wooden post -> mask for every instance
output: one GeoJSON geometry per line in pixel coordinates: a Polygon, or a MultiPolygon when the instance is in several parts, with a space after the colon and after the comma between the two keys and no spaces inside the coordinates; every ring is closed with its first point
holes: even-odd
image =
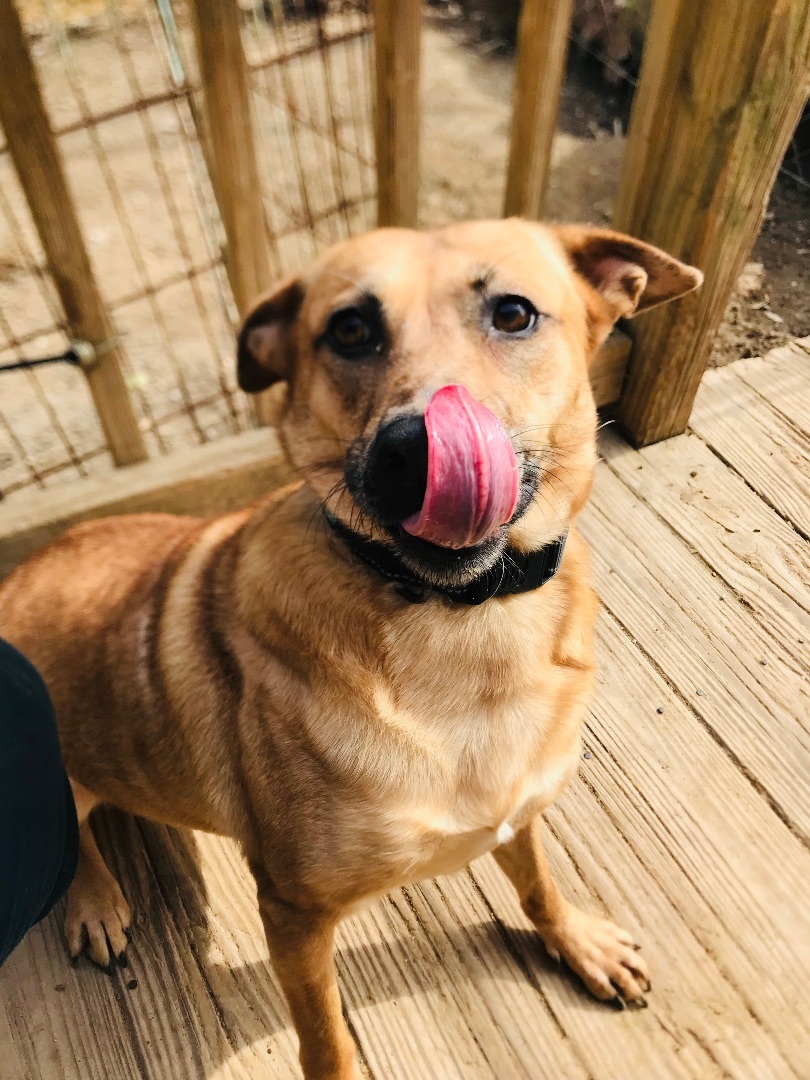
{"type": "Polygon", "coordinates": [[[615,227],[655,244],[706,272],[705,285],[694,295],[638,318],[629,381],[620,405],[619,415],[632,440],[640,447],[684,431],[715,335],[736,281],[761,224],[770,190],[810,89],[810,3],[798,0],[657,0],[650,23],[614,218],[615,227]]]}
{"type": "Polygon", "coordinates": [[[518,45],[511,128],[510,148],[504,208],[504,216],[515,215],[537,219],[541,218],[549,177],[553,137],[555,132],[571,22],[572,0],[524,0],[518,30],[518,45]]]}
{"type": "Polygon", "coordinates": [[[375,135],[377,175],[378,225],[415,227],[417,223],[419,168],[419,86],[421,39],[421,0],[372,0],[374,27],[376,80],[375,135]]]}
{"type": "MultiPolygon", "coordinates": [[[[213,168],[213,184],[227,239],[226,268],[237,308],[241,316],[245,315],[259,295],[269,289],[273,280],[265,229],[266,225],[254,136],[253,113],[246,60],[241,39],[238,0],[193,0],[195,29],[206,118],[213,168]]],[[[265,394],[254,398],[259,423],[271,423],[276,411],[265,394]]]]}
{"type": "MultiPolygon", "coordinates": [[[[24,33],[13,0],[0,0],[0,119],[11,156],[26,197],[72,337],[84,340],[97,347],[113,341],[114,332],[95,280],[63,168],[61,157],[51,130],[24,33]]],[[[144,460],[147,455],[122,375],[122,349],[117,344],[106,349],[93,367],[86,370],[90,391],[115,464],[121,466],[144,460]]]]}

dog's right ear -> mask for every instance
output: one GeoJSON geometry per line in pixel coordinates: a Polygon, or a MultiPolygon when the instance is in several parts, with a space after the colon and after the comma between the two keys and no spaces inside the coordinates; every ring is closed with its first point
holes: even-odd
{"type": "Polygon", "coordinates": [[[304,289],[300,279],[294,278],[286,281],[276,290],[260,299],[245,320],[238,337],[237,358],[237,380],[241,389],[251,394],[263,391],[278,381],[289,379],[296,355],[295,325],[304,297],[304,289]]]}

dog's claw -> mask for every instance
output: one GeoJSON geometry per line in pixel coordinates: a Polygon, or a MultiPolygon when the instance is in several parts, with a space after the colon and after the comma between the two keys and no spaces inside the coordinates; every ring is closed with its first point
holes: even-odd
{"type": "Polygon", "coordinates": [[[128,959],[125,952],[123,950],[116,958],[118,966],[121,968],[125,968],[128,967],[128,959]]]}
{"type": "Polygon", "coordinates": [[[610,1000],[610,1004],[615,1010],[620,1012],[626,1010],[627,1004],[621,995],[617,993],[615,997],[610,1000]]]}
{"type": "Polygon", "coordinates": [[[111,978],[114,978],[117,969],[114,961],[111,960],[108,964],[103,964],[96,960],[88,954],[88,958],[95,967],[104,974],[111,978]]]}

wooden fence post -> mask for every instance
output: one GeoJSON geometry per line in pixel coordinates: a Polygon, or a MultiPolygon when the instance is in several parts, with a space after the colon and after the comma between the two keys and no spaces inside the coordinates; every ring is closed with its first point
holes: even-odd
{"type": "MultiPolygon", "coordinates": [[[[213,184],[227,239],[226,268],[238,311],[243,317],[258,296],[272,287],[273,279],[266,236],[266,223],[255,144],[252,106],[247,65],[241,38],[239,0],[193,0],[195,31],[214,175],[213,184]]],[[[272,399],[263,394],[254,399],[259,423],[272,423],[277,411],[272,399]]]]}
{"type": "Polygon", "coordinates": [[[521,216],[537,219],[541,218],[548,183],[553,139],[556,128],[560,94],[568,46],[573,0],[524,0],[518,28],[518,46],[511,126],[510,147],[503,216],[521,216]]]}
{"type": "Polygon", "coordinates": [[[422,13],[420,0],[372,0],[374,27],[376,94],[374,118],[378,193],[378,225],[415,227],[417,223],[419,168],[419,87],[422,13]]]}
{"type": "Polygon", "coordinates": [[[700,292],[638,318],[628,384],[620,404],[620,418],[635,444],[642,446],[684,431],[715,335],[736,281],[761,224],[770,190],[810,89],[810,4],[803,0],[657,0],[649,28],[614,218],[614,226],[655,244],[703,270],[707,278],[700,292]]]}
{"type": "MultiPolygon", "coordinates": [[[[52,133],[24,33],[13,0],[0,0],[0,123],[4,131],[10,155],[23,188],[72,337],[84,340],[97,347],[113,341],[114,331],[96,283],[67,182],[60,154],[52,133]]],[[[107,348],[93,367],[86,370],[90,391],[115,464],[120,466],[146,460],[147,454],[121,371],[122,349],[116,344],[107,348]]]]}

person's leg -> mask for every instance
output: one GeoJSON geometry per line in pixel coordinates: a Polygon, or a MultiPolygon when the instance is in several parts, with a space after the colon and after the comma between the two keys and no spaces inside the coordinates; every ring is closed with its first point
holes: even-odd
{"type": "Polygon", "coordinates": [[[65,892],[75,875],[78,852],[78,823],[70,784],[61,758],[53,708],[43,680],[31,663],[9,644],[0,639],[0,964],[2,964],[27,931],[48,913],[65,892]]]}

